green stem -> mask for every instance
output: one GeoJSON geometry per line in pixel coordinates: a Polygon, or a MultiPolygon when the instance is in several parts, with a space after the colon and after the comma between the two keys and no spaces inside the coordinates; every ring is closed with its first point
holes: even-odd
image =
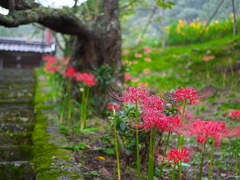
{"type": "Polygon", "coordinates": [[[68,78],[67,91],[68,105],[68,120],[70,120],[71,116],[71,103],[70,105],[71,101],[70,97],[71,83],[71,78],[68,78]]]}
{"type": "Polygon", "coordinates": [[[213,138],[212,147],[212,148],[210,156],[210,162],[208,172],[208,180],[210,180],[212,169],[213,160],[214,148],[215,147],[214,144],[214,140],[213,138]]]}
{"type": "MultiPolygon", "coordinates": [[[[184,119],[185,111],[187,102],[184,98],[184,102],[183,109],[180,121],[180,124],[184,124],[185,117],[184,119]]],[[[181,144],[180,143],[181,139],[181,135],[179,133],[178,135],[178,139],[177,148],[181,148],[181,144]]]]}
{"type": "Polygon", "coordinates": [[[154,157],[153,152],[154,147],[153,143],[154,145],[153,139],[154,139],[156,138],[152,136],[154,136],[154,129],[156,128],[151,128],[150,131],[150,136],[149,149],[149,153],[148,168],[148,180],[153,180],[154,174],[154,162],[153,155],[154,157]]]}
{"type": "MultiPolygon", "coordinates": [[[[164,151],[166,153],[169,141],[170,135],[170,131],[168,131],[168,133],[166,141],[166,145],[164,151]]],[[[161,179],[163,168],[163,160],[162,163],[160,167],[159,180],[161,179]]]]}
{"type": "Polygon", "coordinates": [[[66,101],[66,97],[64,97],[64,98],[61,111],[60,120],[61,125],[63,121],[63,119],[64,113],[66,101]]]}
{"type": "Polygon", "coordinates": [[[206,70],[207,78],[209,78],[209,73],[208,66],[208,62],[206,62],[206,70]]]}
{"type": "Polygon", "coordinates": [[[137,161],[137,166],[138,180],[140,180],[141,175],[140,172],[140,161],[139,146],[139,142],[138,127],[138,122],[139,124],[138,120],[139,122],[138,117],[139,119],[138,114],[138,103],[136,100],[136,147],[137,161]]]}
{"type": "Polygon", "coordinates": [[[233,66],[232,68],[232,63],[230,61],[230,66],[232,77],[234,77],[233,66]]]}
{"type": "Polygon", "coordinates": [[[84,129],[84,106],[85,102],[84,104],[85,100],[85,88],[82,93],[82,97],[81,110],[81,114],[80,125],[80,129],[84,129]]]}
{"type": "Polygon", "coordinates": [[[113,110],[114,125],[114,133],[115,145],[116,149],[115,147],[117,162],[117,168],[118,176],[118,180],[121,180],[120,171],[121,173],[120,168],[120,163],[119,159],[118,146],[117,135],[116,131],[117,133],[116,126],[117,122],[116,121],[115,114],[115,110],[113,110]]]}
{"type": "Polygon", "coordinates": [[[240,139],[238,139],[236,145],[237,143],[236,150],[236,180],[238,180],[239,175],[238,174],[239,165],[238,164],[238,157],[239,159],[238,153],[239,149],[238,142],[240,139]]]}
{"type": "Polygon", "coordinates": [[[181,162],[179,162],[178,165],[179,179],[180,180],[182,180],[182,171],[181,162]]]}
{"type": "Polygon", "coordinates": [[[84,110],[84,126],[86,129],[87,125],[86,123],[87,115],[87,108],[89,95],[89,91],[90,91],[89,87],[85,86],[86,93],[85,97],[85,101],[84,105],[85,103],[84,110]]]}
{"type": "Polygon", "coordinates": [[[198,180],[201,180],[202,178],[202,170],[204,158],[205,147],[206,145],[206,140],[203,145],[203,149],[202,154],[200,167],[200,171],[198,180]]]}

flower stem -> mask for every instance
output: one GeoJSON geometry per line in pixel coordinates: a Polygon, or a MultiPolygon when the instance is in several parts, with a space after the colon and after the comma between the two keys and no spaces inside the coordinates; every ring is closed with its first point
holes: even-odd
{"type": "Polygon", "coordinates": [[[140,180],[140,176],[141,178],[140,173],[140,161],[139,146],[139,142],[138,129],[138,125],[137,127],[138,123],[139,120],[137,119],[139,118],[138,115],[138,103],[136,100],[136,146],[137,160],[137,166],[138,180],[140,180]]]}
{"type": "Polygon", "coordinates": [[[63,119],[65,107],[66,101],[66,97],[64,97],[61,111],[60,120],[60,124],[64,123],[63,122],[63,119]]]}
{"type": "Polygon", "coordinates": [[[200,167],[200,171],[198,180],[201,180],[202,178],[202,170],[204,158],[205,147],[206,145],[206,140],[203,145],[203,149],[202,154],[200,167]]]}
{"type": "Polygon", "coordinates": [[[178,170],[179,176],[179,180],[182,180],[182,173],[181,162],[179,162],[178,165],[178,170]]]}
{"type": "Polygon", "coordinates": [[[207,78],[209,78],[209,71],[208,66],[208,62],[206,62],[206,70],[207,78]]]}
{"type": "Polygon", "coordinates": [[[85,103],[85,88],[82,93],[82,97],[81,110],[81,114],[80,125],[80,129],[84,129],[84,111],[85,107],[84,109],[85,103]]]}
{"type": "Polygon", "coordinates": [[[153,180],[154,174],[154,161],[153,156],[154,142],[153,140],[155,139],[154,134],[155,134],[155,130],[154,129],[156,128],[151,128],[150,131],[150,136],[149,149],[149,153],[148,168],[148,180],[153,180]]]}
{"type": "Polygon", "coordinates": [[[236,150],[236,180],[238,180],[239,175],[238,174],[239,165],[238,164],[238,157],[239,159],[238,153],[239,149],[238,142],[240,139],[238,139],[236,145],[237,143],[236,150]]]}
{"type": "Polygon", "coordinates": [[[208,172],[208,180],[210,180],[212,169],[213,160],[214,148],[215,147],[214,144],[214,140],[213,138],[212,147],[212,148],[210,156],[210,162],[208,172]]]}
{"type": "Polygon", "coordinates": [[[71,103],[70,105],[71,101],[70,96],[71,82],[71,80],[72,79],[68,78],[67,91],[68,105],[68,120],[70,120],[71,116],[71,103]]]}
{"type": "MultiPolygon", "coordinates": [[[[185,117],[184,119],[185,111],[187,102],[185,99],[184,102],[183,109],[180,121],[180,124],[184,124],[184,121],[185,117]]],[[[178,134],[178,139],[177,148],[181,148],[181,143],[180,145],[181,140],[181,136],[182,135],[178,134]]]]}
{"type": "MultiPolygon", "coordinates": [[[[169,141],[170,133],[170,131],[168,131],[168,133],[166,141],[166,145],[164,151],[166,153],[169,141]]],[[[161,177],[163,170],[163,165],[162,163],[160,167],[159,180],[161,179],[161,177]]],[[[163,164],[163,161],[162,162],[163,164]]]]}
{"type": "Polygon", "coordinates": [[[118,176],[118,180],[121,180],[120,172],[121,174],[120,167],[120,163],[119,159],[118,146],[117,135],[116,131],[117,133],[116,127],[117,121],[116,123],[115,113],[115,109],[113,109],[113,113],[114,123],[114,132],[115,146],[116,155],[117,163],[117,168],[118,176]]]}

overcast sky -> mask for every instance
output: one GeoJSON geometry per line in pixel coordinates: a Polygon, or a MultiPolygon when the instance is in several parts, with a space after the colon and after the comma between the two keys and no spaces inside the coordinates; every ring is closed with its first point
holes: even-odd
{"type": "MultiPolygon", "coordinates": [[[[74,0],[35,0],[35,2],[38,2],[45,6],[48,6],[56,8],[61,8],[63,6],[67,6],[72,7],[74,4],[74,0]]],[[[9,11],[0,7],[0,13],[3,14],[7,14],[8,12],[9,11]]],[[[85,0],[79,0],[79,3],[77,4],[82,4],[80,3],[87,1],[85,0]]]]}

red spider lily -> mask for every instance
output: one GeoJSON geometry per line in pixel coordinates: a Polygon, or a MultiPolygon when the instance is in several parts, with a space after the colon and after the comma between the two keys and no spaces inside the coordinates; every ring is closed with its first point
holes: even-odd
{"type": "Polygon", "coordinates": [[[121,105],[117,103],[118,104],[110,104],[108,105],[108,109],[113,111],[114,110],[118,110],[119,109],[121,105]]]}
{"type": "Polygon", "coordinates": [[[240,110],[232,110],[230,113],[230,117],[235,120],[236,120],[240,119],[240,110]]]}
{"type": "Polygon", "coordinates": [[[189,125],[183,126],[182,129],[181,133],[186,135],[195,136],[197,137],[197,141],[202,144],[209,138],[211,137],[212,138],[215,140],[215,146],[219,146],[221,138],[225,136],[230,136],[230,133],[227,133],[228,131],[224,122],[220,121],[212,121],[214,120],[208,121],[203,121],[197,120],[195,121],[189,125]],[[186,130],[183,130],[184,129],[186,130]]]}
{"type": "Polygon", "coordinates": [[[144,49],[144,53],[147,54],[151,52],[151,49],[149,47],[145,46],[144,49]]]}
{"type": "Polygon", "coordinates": [[[124,73],[124,79],[127,81],[131,79],[133,77],[128,73],[124,73]]]}
{"type": "Polygon", "coordinates": [[[215,58],[214,57],[213,55],[209,56],[205,56],[203,57],[203,61],[205,61],[206,62],[211,60],[215,58]]]}
{"type": "Polygon", "coordinates": [[[48,61],[52,60],[56,60],[55,56],[52,56],[47,54],[47,56],[46,54],[43,58],[43,60],[48,61]]]}
{"type": "Polygon", "coordinates": [[[146,89],[144,88],[139,88],[129,87],[127,90],[123,91],[122,97],[120,97],[117,99],[124,101],[126,103],[130,102],[131,103],[141,102],[147,97],[148,93],[146,89]]]}
{"type": "Polygon", "coordinates": [[[185,88],[187,89],[181,88],[177,90],[176,91],[174,94],[174,95],[177,99],[179,101],[184,101],[188,99],[189,99],[191,105],[196,99],[198,99],[197,93],[195,89],[191,88],[185,88]]]}
{"type": "Polygon", "coordinates": [[[156,127],[158,129],[162,130],[163,132],[167,130],[168,126],[168,121],[166,117],[162,112],[155,109],[150,108],[148,109],[143,109],[142,116],[143,122],[144,123],[136,125],[140,128],[141,128],[147,132],[152,128],[156,127]]]}
{"type": "Polygon", "coordinates": [[[97,84],[97,81],[95,80],[95,76],[91,74],[85,73],[81,73],[83,74],[76,74],[75,77],[76,81],[82,82],[85,86],[87,86],[91,87],[97,84]]]}
{"type": "Polygon", "coordinates": [[[46,67],[45,70],[46,72],[53,73],[60,71],[62,68],[62,66],[60,65],[56,65],[58,66],[46,67]]]}
{"type": "Polygon", "coordinates": [[[134,57],[139,58],[143,57],[142,56],[142,54],[136,53],[135,52],[134,57]]]}
{"type": "Polygon", "coordinates": [[[63,76],[67,77],[71,77],[70,78],[75,76],[76,74],[76,72],[74,68],[72,67],[67,67],[67,69],[65,73],[64,72],[63,76]]]}
{"type": "Polygon", "coordinates": [[[123,55],[128,55],[129,54],[129,50],[125,49],[123,49],[122,52],[123,55]]]}
{"type": "Polygon", "coordinates": [[[143,105],[143,109],[149,109],[149,108],[158,110],[162,110],[163,108],[164,103],[165,101],[161,98],[159,96],[155,96],[151,95],[153,96],[148,96],[145,98],[144,98],[142,103],[143,105]]]}
{"type": "Polygon", "coordinates": [[[189,150],[185,147],[180,148],[182,149],[172,149],[168,152],[167,157],[164,157],[160,154],[156,152],[156,155],[160,158],[168,161],[169,164],[173,164],[174,162],[174,166],[175,165],[182,161],[187,162],[189,162],[189,158],[190,154],[189,150]]]}
{"type": "Polygon", "coordinates": [[[175,132],[173,131],[178,132],[180,129],[181,125],[180,120],[182,119],[178,116],[169,116],[167,117],[168,125],[168,126],[166,130],[169,131],[171,132],[169,133],[175,132]]]}

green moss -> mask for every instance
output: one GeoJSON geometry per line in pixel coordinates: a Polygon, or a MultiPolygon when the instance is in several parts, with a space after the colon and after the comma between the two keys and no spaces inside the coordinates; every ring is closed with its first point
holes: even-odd
{"type": "Polygon", "coordinates": [[[80,175],[74,172],[71,172],[67,170],[62,170],[60,166],[69,166],[64,162],[73,159],[73,158],[70,152],[55,144],[50,143],[50,139],[53,138],[51,134],[47,132],[48,122],[47,114],[43,114],[43,110],[50,110],[55,108],[51,105],[45,103],[51,99],[49,93],[42,93],[42,82],[39,80],[40,70],[38,69],[35,70],[36,82],[37,82],[35,94],[35,99],[36,123],[32,137],[34,143],[33,152],[33,157],[32,161],[34,165],[34,171],[36,175],[36,180],[44,180],[48,179],[49,180],[64,179],[64,177],[68,177],[72,179],[76,179],[80,178],[80,175]]]}

